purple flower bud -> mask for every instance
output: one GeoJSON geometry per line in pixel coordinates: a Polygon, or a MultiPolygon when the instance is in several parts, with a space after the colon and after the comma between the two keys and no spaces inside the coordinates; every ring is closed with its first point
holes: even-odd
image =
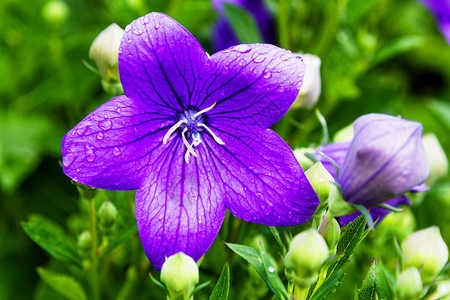
{"type": "Polygon", "coordinates": [[[438,24],[439,29],[445,38],[448,44],[450,45],[450,1],[446,0],[420,0],[430,11],[434,16],[438,24]]]}
{"type": "Polygon", "coordinates": [[[367,207],[378,205],[403,194],[426,180],[429,174],[429,163],[422,142],[422,124],[396,117],[380,114],[370,114],[358,118],[354,123],[354,130],[355,134],[337,178],[342,188],[344,198],[347,202],[361,204],[367,207]]]}

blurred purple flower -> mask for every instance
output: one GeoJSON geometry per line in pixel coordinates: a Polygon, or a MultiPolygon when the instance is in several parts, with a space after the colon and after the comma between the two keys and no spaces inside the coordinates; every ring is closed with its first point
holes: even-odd
{"type": "Polygon", "coordinates": [[[266,44],[240,45],[217,53],[209,57],[195,38],[183,27],[168,16],[158,13],[151,13],[127,25],[120,47],[119,62],[120,78],[126,95],[116,97],[96,109],[67,134],[62,141],[63,171],[76,182],[103,189],[122,190],[136,189],[136,218],[141,239],[148,258],[156,269],[160,269],[166,257],[181,251],[196,259],[200,258],[212,244],[221,226],[227,208],[232,214],[244,220],[267,225],[287,226],[306,222],[315,210],[319,201],[288,145],[269,128],[282,117],[295,99],[301,86],[304,68],[300,58],[283,49],[266,44]]]}
{"type": "Polygon", "coordinates": [[[233,5],[238,6],[246,10],[254,19],[263,38],[265,43],[276,44],[276,30],[274,18],[266,6],[264,0],[212,0],[213,7],[219,13],[219,18],[214,27],[212,39],[213,47],[216,52],[238,44],[240,43],[232,28],[225,16],[224,9],[224,2],[229,3],[233,5]]]}
{"type": "MultiPolygon", "coordinates": [[[[339,167],[339,173],[336,181],[341,184],[344,200],[350,203],[360,204],[369,208],[375,220],[383,217],[389,211],[372,207],[384,203],[398,205],[408,203],[403,194],[410,191],[423,191],[423,182],[427,179],[429,172],[428,160],[422,142],[422,124],[396,117],[380,114],[368,114],[357,119],[354,123],[354,139],[350,142],[340,142],[327,145],[320,149],[325,155],[333,159],[339,167]]],[[[319,157],[327,170],[336,178],[336,174],[332,164],[323,157],[319,157]]],[[[345,220],[352,219],[349,215],[345,220]]]]}
{"type": "Polygon", "coordinates": [[[438,24],[439,29],[445,38],[448,44],[450,45],[450,0],[420,0],[420,2],[424,4],[431,12],[434,16],[438,24]]]}

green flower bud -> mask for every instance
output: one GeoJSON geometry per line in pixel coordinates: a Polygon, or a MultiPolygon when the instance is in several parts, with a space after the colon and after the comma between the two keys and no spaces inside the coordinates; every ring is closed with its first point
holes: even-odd
{"type": "Polygon", "coordinates": [[[389,213],[381,222],[377,227],[377,232],[384,233],[385,236],[393,237],[392,236],[394,232],[397,238],[397,239],[401,241],[403,240],[415,230],[416,224],[415,216],[414,215],[409,207],[405,207],[403,212],[399,213],[389,213]]]}
{"type": "Polygon", "coordinates": [[[336,246],[340,239],[341,230],[340,226],[338,222],[335,218],[333,218],[328,227],[325,236],[325,238],[330,249],[335,249],[336,246]]]}
{"type": "Polygon", "coordinates": [[[88,200],[92,200],[96,195],[97,194],[97,190],[95,188],[88,186],[75,182],[74,185],[76,185],[78,191],[81,197],[88,200]]]}
{"type": "Polygon", "coordinates": [[[446,155],[436,136],[432,133],[428,133],[423,136],[423,141],[424,147],[428,157],[430,165],[430,174],[426,182],[427,185],[433,185],[440,177],[444,177],[448,173],[449,165],[446,155]]]}
{"type": "Polygon", "coordinates": [[[303,170],[307,170],[308,169],[313,165],[313,161],[304,155],[308,153],[314,155],[315,152],[316,154],[316,151],[310,148],[298,148],[293,151],[295,157],[301,166],[303,170]]]}
{"type": "Polygon", "coordinates": [[[78,236],[77,240],[77,244],[79,251],[81,255],[85,255],[89,253],[91,246],[92,242],[92,238],[91,233],[90,231],[85,230],[78,236]]]}
{"type": "Polygon", "coordinates": [[[178,299],[184,300],[193,299],[192,294],[196,284],[199,282],[199,271],[196,263],[191,257],[181,252],[180,252],[167,258],[162,267],[160,280],[165,284],[169,294],[169,299],[173,300],[178,299]]]}
{"type": "Polygon", "coordinates": [[[350,124],[345,127],[341,129],[335,134],[333,138],[333,142],[350,141],[353,139],[354,133],[353,124],[350,124]]]}
{"type": "Polygon", "coordinates": [[[432,281],[442,269],[447,262],[448,258],[448,248],[441,236],[439,228],[437,226],[434,226],[415,232],[405,239],[402,244],[404,267],[408,267],[413,266],[420,270],[422,281],[425,283],[432,281]]]}
{"type": "Polygon", "coordinates": [[[89,50],[89,57],[94,60],[99,70],[102,80],[102,85],[104,86],[110,83],[120,83],[120,79],[118,65],[118,55],[120,43],[124,33],[124,30],[120,28],[117,24],[111,24],[96,37],[89,50]]]}
{"type": "Polygon", "coordinates": [[[302,232],[294,237],[290,245],[290,247],[285,259],[285,263],[288,268],[286,272],[288,277],[298,285],[304,287],[309,286],[317,280],[318,272],[323,264],[329,257],[329,250],[324,238],[313,228],[311,228],[306,231],[302,232]]]}
{"type": "Polygon", "coordinates": [[[303,84],[295,101],[291,107],[304,107],[310,109],[315,106],[319,98],[321,91],[321,83],[320,68],[321,62],[320,58],[314,55],[310,54],[300,54],[306,66],[303,84]]]}
{"type": "Polygon", "coordinates": [[[421,277],[419,271],[415,267],[411,267],[401,273],[397,280],[397,292],[400,299],[413,299],[417,298],[423,287],[421,277]]]}
{"type": "Polygon", "coordinates": [[[68,18],[70,14],[70,9],[69,7],[64,1],[60,0],[53,0],[46,2],[42,8],[41,13],[42,17],[45,21],[51,25],[58,26],[59,26],[65,22],[68,18]]]}
{"type": "Polygon", "coordinates": [[[116,220],[118,213],[117,208],[109,201],[105,201],[100,207],[98,212],[99,222],[100,228],[101,228],[103,232],[110,232],[110,231],[116,220]]]}
{"type": "Polygon", "coordinates": [[[318,196],[320,201],[320,207],[326,204],[328,200],[331,191],[334,187],[334,179],[330,173],[324,168],[321,162],[316,162],[313,166],[306,171],[305,174],[311,185],[318,196]]]}

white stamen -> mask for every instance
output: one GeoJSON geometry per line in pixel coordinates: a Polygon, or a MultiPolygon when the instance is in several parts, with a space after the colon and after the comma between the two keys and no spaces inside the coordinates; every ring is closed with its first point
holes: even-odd
{"type": "MultiPolygon", "coordinates": [[[[189,160],[191,152],[189,151],[189,147],[185,154],[185,159],[186,163],[189,163],[189,160]]],[[[189,145],[191,149],[193,149],[192,147],[193,143],[190,145],[189,145]]],[[[198,156],[194,155],[192,155],[196,157],[198,156]]]]}
{"type": "Polygon", "coordinates": [[[166,144],[171,134],[180,127],[183,123],[187,123],[187,121],[185,120],[180,120],[169,129],[163,138],[163,144],[166,144]]]}
{"type": "Polygon", "coordinates": [[[195,157],[197,157],[197,155],[194,150],[192,146],[192,145],[189,144],[185,136],[185,132],[189,129],[185,128],[182,132],[182,135],[183,141],[187,149],[187,153],[189,153],[193,155],[195,157]]]}
{"type": "Polygon", "coordinates": [[[212,132],[212,130],[204,124],[203,123],[199,123],[201,124],[198,124],[198,126],[201,126],[205,128],[211,135],[217,143],[221,145],[225,145],[224,141],[222,139],[212,132]]]}
{"type": "Polygon", "coordinates": [[[216,103],[215,101],[211,106],[200,111],[194,114],[193,117],[194,119],[200,115],[208,111],[209,111],[215,107],[216,103]]]}

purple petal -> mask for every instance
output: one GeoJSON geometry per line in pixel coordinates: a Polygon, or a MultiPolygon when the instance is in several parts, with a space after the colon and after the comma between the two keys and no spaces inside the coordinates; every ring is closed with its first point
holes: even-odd
{"type": "Polygon", "coordinates": [[[415,193],[424,192],[429,190],[429,187],[424,183],[419,185],[418,185],[414,187],[410,190],[410,192],[415,193]]]}
{"type": "Polygon", "coordinates": [[[219,18],[213,28],[214,33],[212,38],[213,48],[216,52],[230,47],[239,44],[239,40],[234,33],[231,27],[225,18],[219,18]]]}
{"type": "Polygon", "coordinates": [[[434,15],[438,24],[440,30],[449,45],[450,45],[450,1],[446,0],[420,0],[434,15]]]}
{"type": "MultiPolygon", "coordinates": [[[[338,167],[341,168],[349,149],[351,142],[349,141],[344,141],[340,142],[332,143],[321,147],[320,150],[322,152],[327,156],[335,161],[338,167]]],[[[317,153],[316,156],[323,165],[328,172],[336,179],[336,172],[334,167],[332,163],[328,159],[324,157],[317,153]]]]}
{"type": "MultiPolygon", "coordinates": [[[[375,225],[379,224],[391,211],[389,210],[377,207],[374,207],[369,209],[369,211],[371,215],[373,220],[373,221],[377,223],[375,225]]],[[[409,200],[406,196],[402,196],[395,198],[386,202],[386,204],[390,205],[394,207],[398,207],[402,205],[411,205],[410,201],[409,200]]],[[[340,224],[342,227],[347,225],[347,224],[351,222],[361,215],[361,212],[358,211],[356,212],[346,216],[339,217],[338,220],[340,224]]]]}
{"type": "Polygon", "coordinates": [[[192,101],[199,101],[195,98],[199,95],[199,79],[208,67],[208,56],[199,43],[184,27],[168,16],[158,13],[151,13],[134,21],[125,28],[125,33],[119,51],[119,67],[121,79],[125,93],[128,97],[140,100],[151,105],[162,114],[173,115],[185,108],[189,107],[192,101]]]}
{"type": "Polygon", "coordinates": [[[189,164],[185,164],[184,155],[185,147],[180,139],[174,139],[167,150],[161,152],[159,158],[152,163],[153,168],[145,182],[136,192],[136,216],[140,237],[145,251],[150,261],[155,269],[160,269],[166,257],[181,251],[197,260],[206,252],[213,242],[221,226],[226,211],[222,199],[224,195],[219,181],[215,182],[220,177],[212,162],[204,155],[200,155],[197,159],[193,159],[189,164]]]}
{"type": "Polygon", "coordinates": [[[391,116],[378,114],[370,114],[357,119],[354,124],[355,135],[338,177],[338,181],[342,187],[344,198],[347,202],[360,204],[370,207],[396,197],[410,190],[415,186],[424,182],[428,176],[429,172],[428,160],[422,142],[422,124],[391,116]]]}
{"type": "Polygon", "coordinates": [[[287,111],[296,98],[302,83],[305,67],[300,57],[293,54],[289,51],[268,44],[242,44],[217,53],[211,56],[211,61],[214,65],[214,69],[208,78],[204,88],[204,100],[193,105],[197,107],[207,107],[216,102],[216,107],[210,112],[210,116],[216,121],[229,119],[249,125],[255,125],[261,128],[269,127],[278,121],[287,111]]]}
{"type": "Polygon", "coordinates": [[[237,125],[231,125],[218,127],[211,126],[212,130],[225,141],[225,146],[218,146],[208,135],[205,143],[208,149],[207,160],[213,163],[213,169],[220,174],[219,182],[223,184],[225,204],[232,214],[241,219],[255,223],[276,226],[287,226],[300,224],[308,220],[314,212],[319,202],[317,196],[312,188],[288,145],[275,133],[271,129],[259,130],[253,130],[237,125]]]}
{"type": "Polygon", "coordinates": [[[155,151],[162,143],[162,137],[173,122],[164,118],[157,114],[151,112],[150,108],[124,96],[119,96],[109,101],[98,108],[67,133],[62,142],[63,167],[64,173],[75,181],[97,188],[119,190],[130,190],[138,188],[146,173],[148,163],[155,151]]]}

